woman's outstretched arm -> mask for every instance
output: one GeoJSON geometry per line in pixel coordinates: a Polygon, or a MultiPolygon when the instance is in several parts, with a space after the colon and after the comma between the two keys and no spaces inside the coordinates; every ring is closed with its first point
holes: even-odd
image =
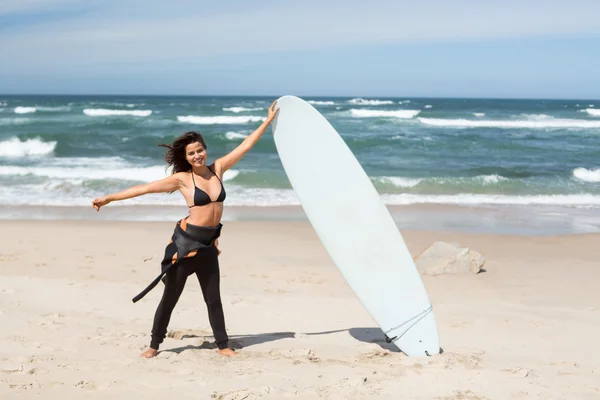
{"type": "Polygon", "coordinates": [[[98,211],[101,207],[110,203],[110,202],[128,199],[151,193],[162,193],[171,192],[177,190],[182,186],[181,173],[177,173],[160,180],[144,184],[137,185],[116,193],[94,199],[92,202],[92,207],[98,211]]]}

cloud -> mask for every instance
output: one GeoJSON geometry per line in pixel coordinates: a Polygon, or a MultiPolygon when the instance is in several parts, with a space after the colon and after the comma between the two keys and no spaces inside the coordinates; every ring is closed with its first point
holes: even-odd
{"type": "MultiPolygon", "coordinates": [[[[375,45],[401,43],[423,43],[567,35],[600,35],[600,3],[594,0],[550,1],[524,1],[484,2],[472,0],[452,1],[338,1],[318,2],[314,0],[299,2],[227,2],[216,6],[209,2],[181,1],[169,5],[155,0],[123,0],[119,2],[107,1],[93,12],[56,22],[20,26],[0,35],[0,50],[3,54],[5,73],[24,73],[74,71],[86,68],[91,72],[134,69],[149,64],[162,68],[174,64],[194,64],[196,68],[202,68],[203,63],[220,56],[324,49],[339,46],[375,45]]],[[[9,2],[0,11],[10,9],[30,10],[43,0],[9,2]]],[[[78,0],[51,0],[55,5],[78,0]]]]}
{"type": "Polygon", "coordinates": [[[71,5],[74,3],[83,3],[85,0],[5,0],[0,3],[0,16],[5,15],[37,12],[41,12],[55,9],[67,5],[71,5]]]}

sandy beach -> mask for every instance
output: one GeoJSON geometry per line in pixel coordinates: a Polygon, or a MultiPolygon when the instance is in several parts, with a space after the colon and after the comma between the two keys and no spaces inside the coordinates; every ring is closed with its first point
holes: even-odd
{"type": "Polygon", "coordinates": [[[156,358],[148,360],[137,356],[148,345],[152,320],[163,289],[161,284],[136,305],[130,302],[159,272],[159,263],[174,224],[169,222],[62,221],[1,221],[0,230],[0,399],[66,398],[109,399],[115,398],[248,400],[253,399],[600,399],[600,296],[596,287],[600,279],[600,234],[552,236],[520,236],[408,230],[402,232],[411,253],[417,255],[436,241],[460,243],[482,254],[486,260],[485,271],[476,275],[422,276],[434,307],[444,353],[428,358],[409,358],[384,341],[383,335],[346,284],[307,221],[226,221],[220,242],[221,286],[228,332],[239,355],[229,359],[216,353],[198,281],[191,276],[171,320],[168,336],[156,358]]]}

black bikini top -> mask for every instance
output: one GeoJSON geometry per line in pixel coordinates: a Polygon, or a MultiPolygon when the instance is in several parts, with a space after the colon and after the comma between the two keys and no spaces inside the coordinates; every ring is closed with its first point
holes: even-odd
{"type": "Polygon", "coordinates": [[[209,167],[209,169],[219,180],[221,184],[221,191],[217,199],[213,201],[206,192],[199,188],[195,184],[194,175],[193,171],[191,172],[194,185],[194,204],[188,208],[196,206],[201,206],[209,204],[212,202],[222,202],[226,199],[226,195],[223,184],[221,180],[213,170],[209,167]]]}

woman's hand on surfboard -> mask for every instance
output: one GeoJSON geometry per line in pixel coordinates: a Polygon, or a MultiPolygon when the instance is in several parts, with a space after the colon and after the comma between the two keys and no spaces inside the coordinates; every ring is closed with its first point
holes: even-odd
{"type": "Polygon", "coordinates": [[[108,196],[104,196],[94,199],[92,202],[92,207],[97,210],[98,212],[101,207],[110,203],[110,198],[109,200],[108,196]]]}
{"type": "Polygon", "coordinates": [[[271,104],[271,105],[268,110],[268,112],[267,121],[271,122],[276,116],[279,110],[279,107],[275,108],[276,100],[271,104]]]}

